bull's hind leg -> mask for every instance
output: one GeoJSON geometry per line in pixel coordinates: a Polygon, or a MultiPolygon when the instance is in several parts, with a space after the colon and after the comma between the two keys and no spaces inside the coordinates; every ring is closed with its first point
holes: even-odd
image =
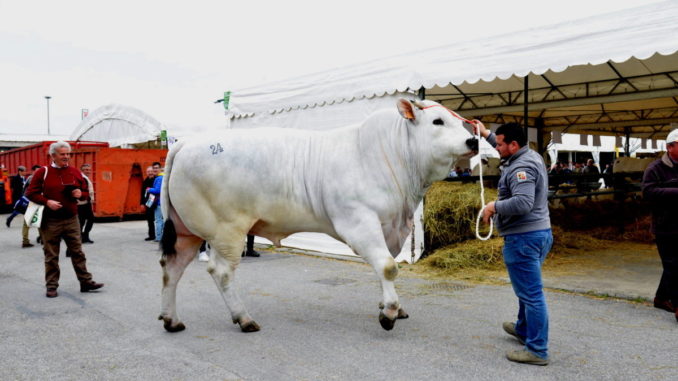
{"type": "Polygon", "coordinates": [[[213,278],[230,312],[233,323],[238,324],[243,332],[252,332],[259,331],[260,327],[251,317],[247,311],[238,294],[234,282],[235,271],[240,262],[241,255],[244,245],[244,241],[245,233],[237,234],[221,233],[225,230],[221,230],[217,237],[210,242],[211,247],[213,252],[210,258],[207,269],[213,278]]]}
{"type": "Polygon", "coordinates": [[[180,322],[176,310],[176,293],[177,285],[183,274],[187,266],[195,257],[202,242],[201,238],[194,236],[178,236],[175,246],[176,254],[165,255],[161,258],[160,263],[163,269],[162,307],[159,319],[164,321],[164,328],[170,332],[177,332],[185,329],[184,324],[180,322]]]}
{"type": "Polygon", "coordinates": [[[335,223],[335,229],[350,247],[370,264],[379,278],[382,288],[383,298],[380,304],[381,311],[379,315],[379,322],[385,330],[392,330],[396,318],[406,318],[407,314],[401,308],[395,288],[394,281],[398,272],[397,264],[391,255],[384,240],[381,226],[377,217],[366,211],[362,213],[355,212],[354,215],[361,216],[361,220],[352,220],[335,223]]]}

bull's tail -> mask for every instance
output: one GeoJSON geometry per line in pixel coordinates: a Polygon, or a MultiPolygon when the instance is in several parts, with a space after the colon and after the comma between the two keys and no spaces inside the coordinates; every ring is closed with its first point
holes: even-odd
{"type": "Polygon", "coordinates": [[[183,141],[179,141],[169,150],[166,162],[165,167],[161,190],[160,205],[163,217],[165,221],[161,241],[161,246],[164,256],[167,256],[176,254],[175,246],[177,239],[176,229],[170,215],[170,211],[172,208],[171,201],[169,197],[169,189],[172,166],[175,155],[180,151],[183,141]]]}
{"type": "Polygon", "coordinates": [[[165,222],[163,229],[163,232],[161,240],[161,245],[162,251],[164,256],[168,256],[175,255],[176,251],[175,246],[177,239],[176,229],[172,220],[168,218],[165,222]]]}

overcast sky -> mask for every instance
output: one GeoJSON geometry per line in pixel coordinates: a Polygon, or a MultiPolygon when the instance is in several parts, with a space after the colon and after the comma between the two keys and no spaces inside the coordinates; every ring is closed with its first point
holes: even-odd
{"type": "Polygon", "coordinates": [[[101,1],[42,1],[0,0],[0,134],[38,134],[47,132],[46,94],[50,96],[51,133],[69,135],[79,123],[81,108],[92,110],[111,102],[138,108],[163,123],[185,129],[200,129],[225,125],[223,107],[212,103],[228,91],[391,55],[566,21],[655,2],[646,0],[490,1],[403,1],[399,0],[279,1],[213,1],[195,0],[178,2],[131,0],[101,1]]]}

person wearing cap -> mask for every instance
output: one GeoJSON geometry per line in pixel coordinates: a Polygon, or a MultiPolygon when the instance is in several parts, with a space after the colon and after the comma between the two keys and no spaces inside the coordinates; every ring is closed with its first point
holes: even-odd
{"type": "Polygon", "coordinates": [[[678,234],[678,128],[669,133],[666,142],[667,152],[659,159],[651,163],[644,172],[642,183],[643,198],[650,203],[652,214],[652,221],[651,230],[654,235],[659,255],[662,261],[663,271],[654,300],[654,307],[674,313],[678,322],[678,242],[676,238],[678,234]]]}
{"type": "Polygon", "coordinates": [[[524,348],[517,350],[510,350],[505,354],[508,360],[520,363],[545,366],[549,364],[548,347],[548,336],[549,326],[547,306],[542,282],[541,267],[552,246],[553,241],[547,197],[548,193],[548,177],[542,156],[529,148],[523,127],[514,122],[499,126],[495,133],[490,132],[481,122],[476,120],[474,126],[474,133],[479,133],[498,151],[502,161],[501,174],[498,186],[498,200],[487,203],[481,211],[485,224],[492,218],[504,240],[502,252],[511,283],[519,302],[519,307],[516,322],[503,322],[502,327],[507,334],[515,337],[524,348]]]}

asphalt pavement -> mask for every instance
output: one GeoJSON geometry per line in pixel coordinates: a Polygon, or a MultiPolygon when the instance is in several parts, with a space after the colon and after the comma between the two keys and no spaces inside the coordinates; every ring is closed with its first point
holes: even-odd
{"type": "Polygon", "coordinates": [[[261,258],[244,258],[235,277],[242,299],[262,331],[243,334],[232,321],[211,277],[205,271],[206,264],[196,261],[187,268],[178,290],[178,313],[188,329],[178,333],[167,333],[157,319],[160,307],[161,271],[157,245],[144,241],[145,221],[95,224],[91,237],[96,243],[84,246],[90,271],[106,286],[97,293],[80,293],[71,264],[62,254],[59,298],[45,298],[43,254],[40,247],[21,249],[21,228],[17,219],[11,228],[0,227],[0,343],[0,380],[634,380],[639,379],[676,380],[678,376],[678,324],[672,314],[642,304],[607,298],[601,299],[565,292],[547,290],[550,316],[550,366],[540,367],[511,363],[505,359],[505,351],[520,348],[519,343],[502,332],[501,322],[514,319],[518,303],[509,285],[480,285],[447,280],[432,281],[405,274],[396,280],[401,302],[411,318],[397,321],[393,331],[384,331],[378,323],[380,288],[371,268],[365,264],[283,252],[262,251],[261,258]]]}

